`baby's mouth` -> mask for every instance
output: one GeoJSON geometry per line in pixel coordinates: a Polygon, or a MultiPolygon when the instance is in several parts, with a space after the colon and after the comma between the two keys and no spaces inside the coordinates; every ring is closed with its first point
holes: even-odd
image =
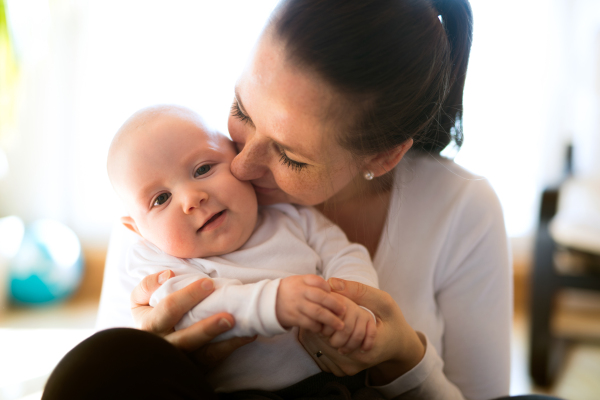
{"type": "Polygon", "coordinates": [[[219,212],[214,215],[201,226],[198,230],[198,232],[202,231],[205,227],[209,226],[209,225],[220,217],[225,211],[224,209],[223,211],[219,212]]]}

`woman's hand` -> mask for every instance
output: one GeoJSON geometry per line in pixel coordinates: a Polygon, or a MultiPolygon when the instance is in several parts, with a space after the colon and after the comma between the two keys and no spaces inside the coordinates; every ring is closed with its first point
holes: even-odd
{"type": "Polygon", "coordinates": [[[343,354],[345,349],[337,349],[331,346],[329,342],[330,337],[333,332],[324,332],[320,335],[301,329],[299,335],[300,341],[306,350],[324,371],[333,373],[338,376],[353,375],[365,369],[370,368],[370,383],[374,385],[383,385],[388,383],[407,372],[419,363],[424,356],[425,348],[423,343],[417,334],[405,320],[399,307],[388,293],[357,282],[349,281],[330,277],[329,281],[332,291],[341,294],[359,305],[367,308],[375,314],[377,319],[377,332],[374,344],[370,350],[366,351],[359,349],[347,354],[343,354]],[[321,352],[321,356],[316,355],[321,352]]]}
{"type": "Polygon", "coordinates": [[[234,338],[216,343],[208,343],[216,336],[231,329],[235,323],[233,316],[227,313],[219,313],[196,323],[184,329],[175,331],[174,327],[177,323],[190,309],[203,300],[214,291],[214,283],[207,278],[196,281],[164,298],[156,307],[149,306],[150,297],[160,286],[174,275],[173,271],[167,270],[147,276],[135,287],[131,295],[131,309],[136,326],[140,329],[151,332],[162,337],[183,351],[190,352],[199,365],[205,369],[209,369],[228,356],[236,349],[253,341],[256,337],[248,338],[234,338]]]}

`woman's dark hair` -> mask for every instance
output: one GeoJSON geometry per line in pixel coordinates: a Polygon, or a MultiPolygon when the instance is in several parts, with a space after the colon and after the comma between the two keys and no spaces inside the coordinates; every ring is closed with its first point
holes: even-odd
{"type": "Polygon", "coordinates": [[[274,14],[271,24],[277,37],[284,42],[289,61],[315,72],[347,100],[346,106],[356,107],[350,126],[340,138],[341,144],[357,155],[375,154],[396,147],[410,138],[414,139],[413,149],[439,154],[453,139],[459,148],[462,142],[463,91],[472,37],[472,14],[468,0],[287,0],[280,4],[274,14]]]}

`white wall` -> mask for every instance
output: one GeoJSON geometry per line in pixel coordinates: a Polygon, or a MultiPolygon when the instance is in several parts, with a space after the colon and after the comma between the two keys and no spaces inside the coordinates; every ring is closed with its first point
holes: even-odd
{"type": "MultiPolygon", "coordinates": [[[[3,141],[11,171],[0,182],[0,215],[17,214],[29,221],[46,215],[69,224],[88,245],[104,245],[113,222],[121,210],[105,175],[105,156],[112,136],[121,123],[137,108],[156,103],[179,103],[200,111],[208,122],[224,132],[235,81],[275,1],[222,0],[218,1],[94,0],[8,0],[9,10],[22,66],[22,90],[19,134],[3,141]]],[[[572,135],[579,146],[578,170],[600,172],[595,155],[599,153],[597,104],[600,84],[597,75],[599,2],[595,0],[471,0],[475,17],[474,43],[465,94],[465,144],[455,161],[489,178],[504,206],[509,235],[526,238],[533,232],[541,187],[559,178],[562,167],[562,148],[572,135]]]]}
{"type": "Polygon", "coordinates": [[[0,183],[0,215],[16,214],[28,221],[45,216],[61,220],[73,228],[86,243],[93,245],[104,245],[113,222],[122,212],[106,177],[105,158],[112,135],[129,115],[141,107],[158,103],[178,103],[199,111],[210,124],[225,132],[227,115],[233,96],[234,84],[257,37],[276,1],[152,1],[142,0],[76,1],[58,0],[48,3],[43,0],[11,0],[8,4],[22,64],[22,102],[19,134],[4,144],[11,171],[0,183]],[[31,25],[31,13],[37,13],[40,23],[31,25]]]}

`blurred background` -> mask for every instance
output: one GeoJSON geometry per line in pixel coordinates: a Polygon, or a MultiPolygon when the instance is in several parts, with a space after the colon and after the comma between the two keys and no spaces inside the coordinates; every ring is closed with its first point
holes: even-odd
{"type": "MultiPolygon", "coordinates": [[[[93,332],[107,245],[112,227],[123,212],[105,174],[105,158],[113,134],[130,114],[142,107],[158,103],[177,103],[199,111],[208,123],[225,133],[235,82],[276,0],[169,1],[139,0],[0,0],[0,399],[39,399],[46,377],[64,353],[93,332]]],[[[465,92],[465,143],[459,154],[450,149],[446,153],[466,168],[489,179],[500,197],[512,245],[515,273],[515,316],[512,393],[549,393],[572,399],[596,398],[600,392],[600,302],[597,289],[600,220],[598,216],[600,167],[600,4],[599,0],[471,0],[475,20],[473,45],[465,92]],[[544,343],[567,343],[555,366],[538,360],[532,380],[530,365],[532,331],[544,343]],[[584,283],[562,286],[554,264],[559,253],[562,260],[584,259],[574,274],[584,283]],[[573,212],[562,212],[565,182],[585,182],[572,196],[577,221],[553,215],[574,216],[573,212]],[[542,330],[531,330],[534,304],[546,318],[532,323],[542,330]],[[540,219],[542,199],[552,212],[540,219]]]]}

